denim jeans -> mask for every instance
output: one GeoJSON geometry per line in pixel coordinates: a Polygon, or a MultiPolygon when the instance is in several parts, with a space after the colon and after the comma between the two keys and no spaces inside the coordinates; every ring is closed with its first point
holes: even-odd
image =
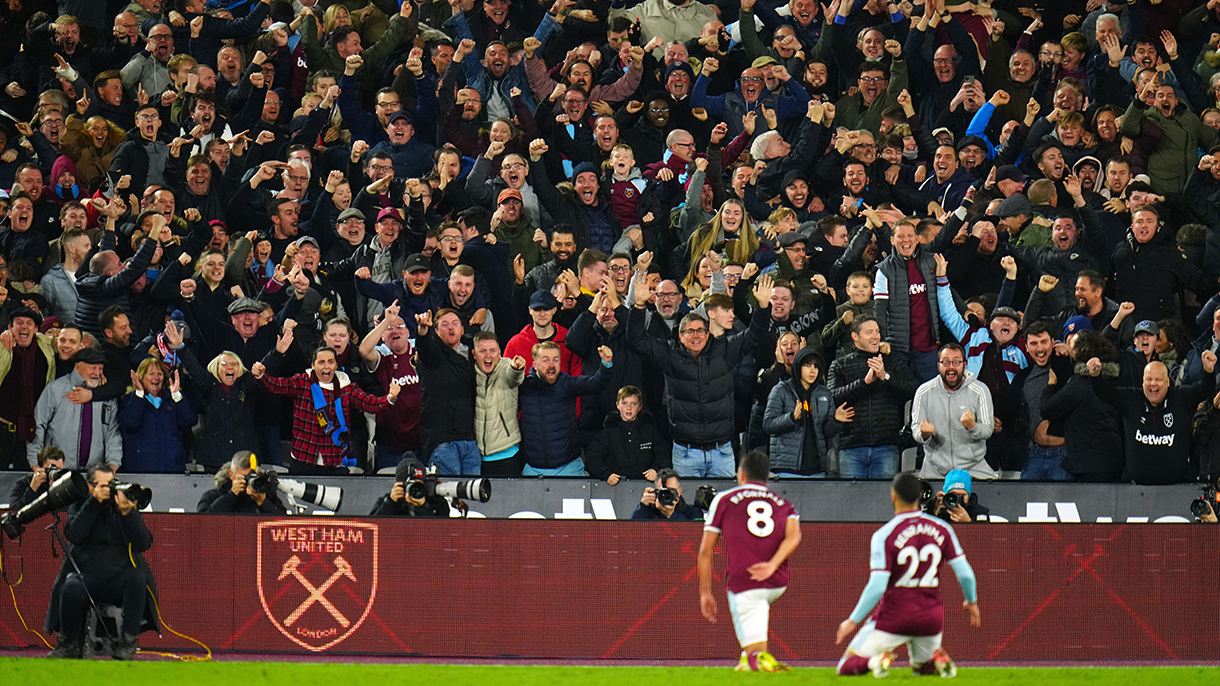
{"type": "Polygon", "coordinates": [[[481,474],[482,457],[475,440],[460,440],[440,443],[436,447],[430,457],[429,466],[436,466],[440,476],[477,476],[481,474]]]}
{"type": "Polygon", "coordinates": [[[686,478],[696,477],[705,478],[733,478],[736,473],[735,457],[731,442],[726,442],[711,450],[704,450],[689,448],[677,443],[673,445],[672,460],[673,467],[681,477],[686,478]]]}
{"type": "Polygon", "coordinates": [[[937,356],[937,351],[916,351],[912,350],[909,354],[909,366],[918,383],[923,383],[934,378],[938,375],[937,356]]]}
{"type": "Polygon", "coordinates": [[[839,453],[840,477],[846,479],[889,479],[894,477],[898,471],[900,458],[900,451],[898,445],[882,445],[851,448],[840,448],[839,453]]]}
{"type": "Polygon", "coordinates": [[[585,476],[586,473],[582,457],[576,459],[558,468],[537,468],[527,464],[522,468],[522,476],[585,476]]]}
{"type": "Polygon", "coordinates": [[[1076,481],[1075,477],[1063,470],[1061,464],[1066,455],[1066,450],[1065,446],[1053,447],[1044,447],[1032,443],[1029,447],[1027,462],[1021,473],[1021,480],[1038,481],[1076,481]]]}

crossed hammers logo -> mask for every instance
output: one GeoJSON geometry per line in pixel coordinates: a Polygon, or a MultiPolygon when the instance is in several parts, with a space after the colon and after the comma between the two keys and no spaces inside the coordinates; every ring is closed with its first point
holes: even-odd
{"type": "Polygon", "coordinates": [[[311,607],[316,603],[321,604],[343,628],[347,628],[351,623],[324,595],[340,578],[347,576],[351,581],[357,581],[350,564],[341,556],[336,556],[334,560],[335,572],[324,582],[319,586],[315,587],[299,570],[300,558],[294,555],[285,561],[277,581],[281,581],[290,576],[295,577],[298,581],[310,594],[284,621],[284,626],[291,626],[311,607]]]}

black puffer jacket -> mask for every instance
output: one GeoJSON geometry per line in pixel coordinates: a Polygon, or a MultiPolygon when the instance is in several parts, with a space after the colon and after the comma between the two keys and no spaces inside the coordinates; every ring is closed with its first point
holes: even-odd
{"type": "Polygon", "coordinates": [[[680,342],[650,337],[645,329],[645,309],[632,307],[628,323],[628,340],[644,359],[662,370],[666,381],[665,394],[672,439],[683,445],[705,447],[729,442],[736,432],[734,382],[737,364],[744,355],[755,350],[771,325],[770,304],[763,308],[755,309],[748,330],[719,337],[709,337],[705,347],[698,356],[692,355],[680,342]]]}
{"type": "Polygon", "coordinates": [[[225,388],[205,369],[191,350],[185,347],[179,352],[187,375],[202,396],[200,404],[204,414],[203,428],[196,451],[196,459],[200,464],[211,467],[218,467],[229,461],[236,452],[244,450],[258,452],[259,445],[254,422],[255,409],[258,405],[257,385],[252,375],[247,373],[238,376],[231,387],[225,388]]]}
{"type": "Polygon", "coordinates": [[[905,403],[912,398],[918,385],[908,366],[896,363],[890,356],[883,356],[886,371],[890,376],[889,381],[880,380],[868,385],[863,381],[868,372],[867,359],[875,356],[857,349],[833,362],[828,373],[827,384],[833,396],[835,406],[846,404],[855,411],[852,421],[841,426],[839,449],[869,446],[894,445],[900,444],[900,433],[905,423],[904,412],[905,403]]]}

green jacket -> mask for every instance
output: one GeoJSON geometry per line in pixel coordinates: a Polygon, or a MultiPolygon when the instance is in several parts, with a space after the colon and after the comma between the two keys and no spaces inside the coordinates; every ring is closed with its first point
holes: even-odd
{"type": "MultiPolygon", "coordinates": [[[[377,71],[396,49],[409,28],[409,20],[395,13],[381,37],[372,45],[366,48],[360,53],[364,61],[362,65],[355,75],[361,91],[359,97],[364,98],[376,84],[377,71]]],[[[301,41],[309,71],[314,72],[323,69],[330,69],[337,75],[342,75],[347,67],[345,62],[332,42],[324,47],[319,43],[316,21],[314,15],[306,15],[301,26],[301,41]]]]}
{"type": "MultiPolygon", "coordinates": [[[[37,345],[46,358],[48,365],[47,375],[45,383],[49,383],[56,379],[56,351],[53,339],[39,332],[36,336],[37,345]]],[[[4,381],[11,368],[13,357],[12,351],[0,344],[0,385],[4,381]]],[[[15,418],[9,418],[11,422],[15,418]]]]}
{"type": "Polygon", "coordinates": [[[512,368],[510,359],[502,357],[490,374],[485,373],[476,365],[475,437],[481,454],[486,456],[504,450],[520,443],[521,437],[518,421],[517,389],[524,380],[525,371],[512,368]]]}
{"type": "Polygon", "coordinates": [[[863,317],[872,317],[874,313],[874,302],[871,298],[862,305],[857,305],[848,300],[838,305],[836,309],[836,318],[824,327],[822,334],[823,348],[828,349],[833,346],[837,346],[836,359],[843,357],[852,352],[855,348],[850,339],[851,325],[845,324],[843,320],[844,314],[850,310],[853,314],[853,322],[863,317]]]}
{"type": "Polygon", "coordinates": [[[1180,103],[1171,116],[1167,117],[1154,107],[1146,108],[1140,100],[1133,99],[1122,119],[1122,135],[1135,139],[1139,134],[1142,122],[1145,116],[1163,132],[1161,142],[1149,156],[1147,170],[1152,188],[1157,193],[1163,195],[1180,193],[1196,167],[1199,149],[1208,150],[1216,144],[1216,132],[1202,123],[1201,119],[1187,107],[1186,103],[1180,103]]]}
{"type": "Polygon", "coordinates": [[[863,129],[878,135],[881,122],[882,112],[891,107],[898,106],[897,98],[908,85],[908,74],[905,60],[895,59],[891,64],[889,84],[886,91],[875,98],[871,105],[864,105],[862,93],[843,96],[835,105],[835,125],[853,129],[863,129]]]}

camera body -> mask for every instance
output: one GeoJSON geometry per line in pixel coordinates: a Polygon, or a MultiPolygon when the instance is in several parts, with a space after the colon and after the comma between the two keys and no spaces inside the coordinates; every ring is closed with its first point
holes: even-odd
{"type": "Polygon", "coordinates": [[[131,502],[135,504],[138,510],[142,510],[146,508],[150,505],[152,497],[152,490],[137,483],[131,483],[114,481],[110,483],[111,496],[111,500],[114,500],[118,492],[122,492],[125,497],[131,502]]]}
{"type": "Polygon", "coordinates": [[[1220,493],[1214,480],[1201,488],[1203,495],[1197,498],[1190,503],[1190,512],[1198,522],[1208,514],[1209,507],[1214,514],[1220,515],[1220,493]]]}
{"type": "Polygon", "coordinates": [[[656,501],[659,507],[673,507],[678,503],[679,497],[677,490],[670,488],[659,488],[655,490],[656,501]]]}
{"type": "Polygon", "coordinates": [[[278,476],[273,470],[267,469],[260,469],[250,473],[246,476],[247,484],[252,491],[265,495],[269,495],[278,489],[278,476]]]}
{"type": "Polygon", "coordinates": [[[411,473],[404,486],[408,496],[416,500],[425,500],[429,497],[436,496],[461,500],[476,500],[483,503],[490,501],[490,481],[482,478],[456,481],[442,482],[437,474],[437,467],[433,465],[425,469],[415,464],[411,469],[411,473]]]}

